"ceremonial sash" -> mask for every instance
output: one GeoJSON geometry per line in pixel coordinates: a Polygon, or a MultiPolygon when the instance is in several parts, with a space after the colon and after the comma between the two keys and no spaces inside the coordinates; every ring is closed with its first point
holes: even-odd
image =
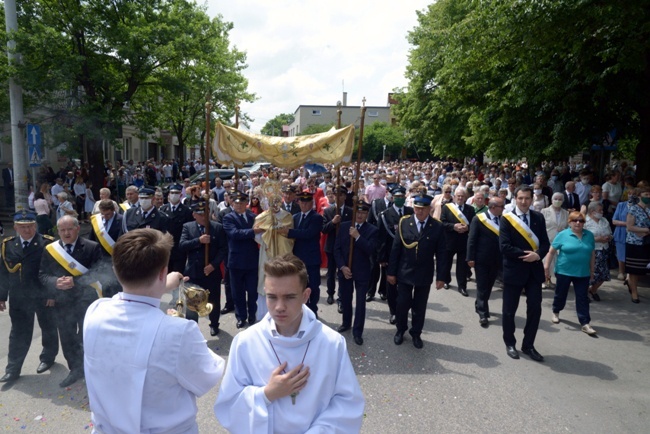
{"type": "Polygon", "coordinates": [[[387,223],[386,221],[385,214],[383,211],[380,215],[384,226],[386,229],[386,230],[390,237],[394,239],[395,238],[395,234],[391,229],[387,223]]]}
{"type": "Polygon", "coordinates": [[[120,206],[125,213],[130,207],[130,205],[128,201],[124,201],[126,202],[120,203],[120,206]]]}
{"type": "MultiPolygon", "coordinates": [[[[74,277],[78,277],[87,273],[89,270],[73,257],[57,242],[54,242],[47,245],[46,249],[55,260],[60,265],[74,277]]],[[[103,287],[99,281],[88,284],[97,292],[99,298],[101,298],[103,287]]]]}
{"type": "Polygon", "coordinates": [[[91,223],[96,236],[100,243],[107,252],[112,256],[113,252],[113,247],[115,242],[108,233],[105,227],[102,216],[100,214],[96,214],[91,216],[91,223]]]}
{"type": "Polygon", "coordinates": [[[469,223],[466,216],[464,215],[456,204],[452,202],[451,202],[447,204],[446,205],[454,215],[459,222],[468,225],[469,223]]]}
{"type": "Polygon", "coordinates": [[[477,217],[481,223],[482,223],[490,230],[499,237],[499,227],[493,220],[488,217],[487,213],[482,213],[477,215],[477,217]]]}
{"type": "Polygon", "coordinates": [[[529,226],[524,223],[514,212],[508,212],[503,215],[517,231],[529,244],[532,248],[535,251],[539,249],[539,240],[537,236],[533,233],[529,226]]]}

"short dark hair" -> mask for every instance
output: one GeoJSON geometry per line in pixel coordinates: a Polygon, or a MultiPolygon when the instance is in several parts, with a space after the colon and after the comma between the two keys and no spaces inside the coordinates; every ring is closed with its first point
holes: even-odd
{"type": "Polygon", "coordinates": [[[531,199],[533,196],[533,188],[528,185],[524,184],[522,184],[516,188],[514,194],[515,198],[517,197],[519,192],[526,192],[530,193],[531,199]]]}
{"type": "Polygon", "coordinates": [[[284,255],[275,257],[264,264],[264,269],[266,277],[273,277],[277,278],[294,275],[298,276],[303,290],[307,288],[308,284],[308,275],[304,262],[294,255],[290,253],[284,255]]]}
{"type": "Polygon", "coordinates": [[[102,199],[99,203],[98,208],[103,211],[114,210],[115,208],[114,209],[113,201],[109,199],[102,199]]]}
{"type": "Polygon", "coordinates": [[[150,283],[168,263],[173,243],[172,235],[153,229],[136,229],[121,236],[115,244],[113,251],[113,264],[117,278],[123,284],[133,285],[150,283]]]}

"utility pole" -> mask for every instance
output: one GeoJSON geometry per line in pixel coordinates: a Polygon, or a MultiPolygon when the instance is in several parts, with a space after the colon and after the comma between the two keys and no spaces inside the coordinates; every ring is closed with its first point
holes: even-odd
{"type": "MultiPolygon", "coordinates": [[[[26,126],[24,122],[22,87],[16,83],[13,77],[9,77],[12,146],[14,185],[14,201],[16,210],[28,209],[27,202],[28,195],[27,180],[27,169],[26,148],[24,143],[25,137],[24,130],[26,126]]],[[[18,29],[17,21],[16,4],[16,0],[5,0],[4,4],[6,21],[6,31],[9,36],[18,29]]],[[[10,39],[7,43],[9,65],[20,61],[20,55],[14,52],[16,44],[14,40],[10,39]]]]}

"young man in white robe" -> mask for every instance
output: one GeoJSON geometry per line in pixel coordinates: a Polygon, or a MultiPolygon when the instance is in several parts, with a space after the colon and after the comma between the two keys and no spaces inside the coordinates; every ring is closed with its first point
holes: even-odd
{"type": "Polygon", "coordinates": [[[231,433],[355,433],[361,430],[365,401],[348,355],[345,338],[320,322],[305,304],[309,298],[308,277],[304,263],[294,255],[288,254],[274,258],[265,264],[265,287],[268,312],[262,320],[236,336],[231,346],[228,364],[214,408],[215,413],[220,423],[231,433]]]}
{"type": "Polygon", "coordinates": [[[100,298],[88,308],[84,323],[84,364],[94,433],[148,433],[155,432],[198,433],[196,397],[204,395],[217,384],[222,375],[225,362],[208,348],[196,322],[165,315],[159,308],[161,295],[177,287],[183,276],[177,272],[167,273],[167,266],[173,242],[172,236],[153,229],[136,229],[120,237],[114,246],[113,264],[116,275],[124,290],[111,298],[100,298]]]}

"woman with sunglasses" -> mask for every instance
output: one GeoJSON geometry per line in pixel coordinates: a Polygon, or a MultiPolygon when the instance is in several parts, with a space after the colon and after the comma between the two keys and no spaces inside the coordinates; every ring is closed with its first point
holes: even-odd
{"type": "Polygon", "coordinates": [[[576,308],[578,319],[581,325],[581,330],[589,335],[595,335],[596,331],[590,326],[589,302],[588,291],[590,280],[593,280],[595,260],[595,242],[594,235],[584,228],[586,220],[585,215],[573,210],[569,215],[569,227],[558,234],[553,241],[544,262],[546,277],[550,278],[552,261],[556,254],[558,255],[555,267],[556,283],[555,295],[552,308],[553,312],[551,321],[556,325],[560,322],[559,313],[565,308],[569,287],[573,283],[576,301],[576,308]]]}

